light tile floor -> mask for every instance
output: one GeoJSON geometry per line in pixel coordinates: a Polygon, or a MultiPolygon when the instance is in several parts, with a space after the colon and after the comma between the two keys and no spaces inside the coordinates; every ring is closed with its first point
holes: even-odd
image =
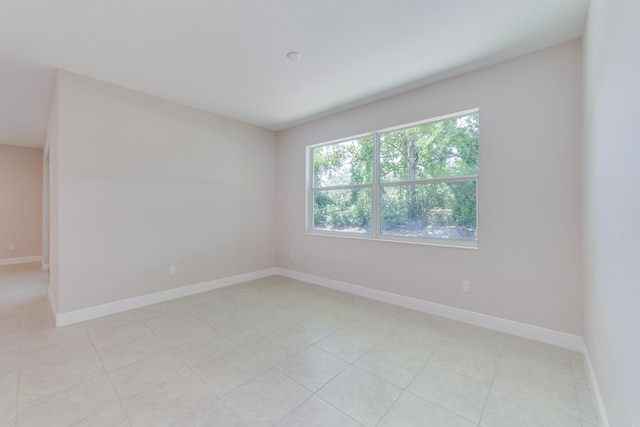
{"type": "Polygon", "coordinates": [[[387,426],[482,426],[486,427],[551,426],[593,427],[598,423],[581,354],[277,276],[195,295],[62,328],[54,328],[47,297],[48,276],[35,264],[0,266],[0,426],[281,426],[387,426]]]}

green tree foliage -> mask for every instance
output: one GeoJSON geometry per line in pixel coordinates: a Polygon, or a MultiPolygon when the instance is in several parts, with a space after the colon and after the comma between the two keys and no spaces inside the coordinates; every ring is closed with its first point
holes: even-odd
{"type": "MultiPolygon", "coordinates": [[[[383,183],[469,176],[477,175],[478,171],[478,154],[479,132],[478,114],[436,122],[381,134],[380,139],[381,170],[380,177],[383,183]]],[[[403,191],[383,191],[382,205],[387,212],[382,214],[382,222],[383,230],[409,224],[415,227],[423,227],[429,224],[441,226],[450,225],[465,227],[476,227],[476,202],[475,181],[448,183],[442,182],[400,186],[403,191]],[[385,215],[389,212],[399,213],[394,215],[385,215]]]]}
{"type": "MultiPolygon", "coordinates": [[[[392,234],[420,235],[420,231],[430,227],[454,229],[470,229],[472,233],[462,238],[475,238],[473,234],[476,224],[476,184],[474,176],[478,174],[479,119],[477,114],[465,116],[388,132],[380,134],[380,216],[382,232],[392,234]],[[445,181],[449,178],[463,178],[459,181],[445,181]]],[[[323,187],[371,184],[373,179],[374,145],[372,136],[355,140],[318,147],[313,150],[313,187],[323,187]]],[[[314,194],[314,227],[365,231],[370,227],[371,215],[371,189],[361,188],[316,190],[314,194]]]]}
{"type": "Polygon", "coordinates": [[[371,214],[371,189],[340,190],[316,191],[314,195],[314,228],[347,229],[354,232],[367,232],[370,230],[371,214]]]}
{"type": "Polygon", "coordinates": [[[415,127],[380,134],[381,168],[381,182],[404,181],[473,175],[478,174],[478,153],[479,131],[478,114],[420,125],[415,127]]]}
{"type": "Polygon", "coordinates": [[[373,179],[373,137],[366,137],[360,139],[322,146],[313,149],[313,185],[316,187],[324,187],[357,184],[364,184],[371,183],[373,179]]]}
{"type": "MultiPolygon", "coordinates": [[[[373,157],[374,149],[372,136],[359,139],[318,147],[313,150],[313,179],[315,187],[327,187],[358,184],[371,184],[373,180],[373,157]]],[[[370,229],[371,215],[371,189],[349,189],[347,190],[330,190],[316,191],[314,195],[314,227],[319,228],[347,229],[358,232],[365,232],[370,229]]]]}

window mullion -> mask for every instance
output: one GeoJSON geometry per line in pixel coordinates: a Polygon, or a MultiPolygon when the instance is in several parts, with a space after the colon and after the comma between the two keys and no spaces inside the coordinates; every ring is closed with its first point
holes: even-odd
{"type": "Polygon", "coordinates": [[[380,215],[380,180],[379,176],[380,166],[380,134],[376,131],[373,135],[374,148],[373,161],[373,176],[372,199],[371,224],[373,238],[378,238],[380,234],[380,226],[381,222],[380,215]]]}

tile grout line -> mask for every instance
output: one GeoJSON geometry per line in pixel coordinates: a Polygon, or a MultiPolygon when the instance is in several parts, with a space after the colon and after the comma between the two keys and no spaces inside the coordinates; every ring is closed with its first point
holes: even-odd
{"type": "MultiPolygon", "coordinates": [[[[118,401],[118,404],[122,410],[130,426],[132,426],[132,423],[128,413],[125,409],[122,400],[118,394],[117,390],[113,382],[110,374],[105,365],[102,357],[96,346],[93,338],[87,329],[86,322],[81,323],[85,329],[87,334],[96,353],[104,370],[104,373],[108,379],[111,386],[116,397],[118,401]]],[[[83,419],[88,419],[92,416],[90,415],[83,419]]]]}

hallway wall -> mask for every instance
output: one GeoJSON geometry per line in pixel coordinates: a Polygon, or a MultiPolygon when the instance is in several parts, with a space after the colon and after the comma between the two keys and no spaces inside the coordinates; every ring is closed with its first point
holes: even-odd
{"type": "Polygon", "coordinates": [[[0,263],[12,263],[22,258],[40,256],[42,244],[42,149],[5,145],[0,145],[0,263]]]}

